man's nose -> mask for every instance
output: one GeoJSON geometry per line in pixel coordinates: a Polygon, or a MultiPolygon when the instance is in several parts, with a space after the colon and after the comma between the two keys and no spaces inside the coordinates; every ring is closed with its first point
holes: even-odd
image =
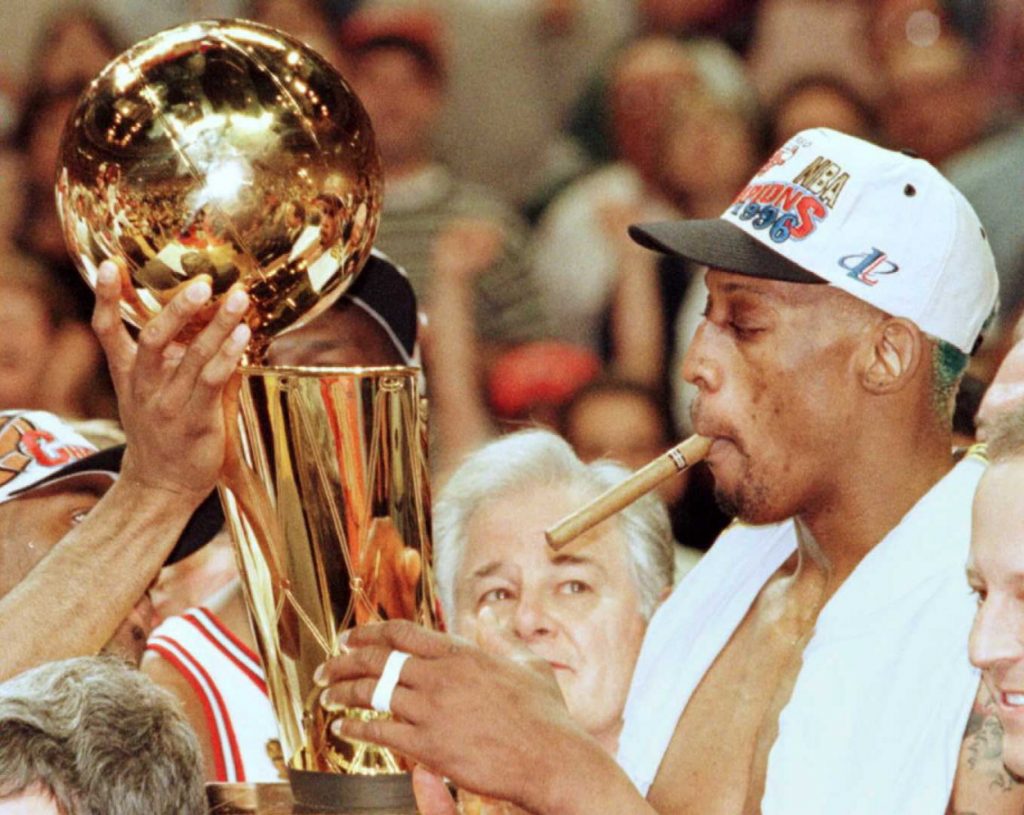
{"type": "Polygon", "coordinates": [[[1013,613],[1012,604],[1017,601],[989,596],[978,608],[969,639],[969,654],[972,664],[984,670],[994,668],[1002,662],[1010,662],[1024,659],[1024,616],[1020,613],[1013,613]]]}
{"type": "Polygon", "coordinates": [[[716,330],[706,319],[698,327],[691,342],[686,351],[682,365],[682,375],[686,381],[698,387],[701,392],[707,391],[714,392],[721,386],[721,369],[715,360],[713,354],[714,349],[713,334],[716,330]]]}
{"type": "Polygon", "coordinates": [[[524,641],[529,642],[539,637],[543,637],[551,633],[553,629],[553,624],[549,614],[550,610],[547,602],[540,592],[524,592],[517,601],[513,619],[513,626],[515,634],[524,641]]]}

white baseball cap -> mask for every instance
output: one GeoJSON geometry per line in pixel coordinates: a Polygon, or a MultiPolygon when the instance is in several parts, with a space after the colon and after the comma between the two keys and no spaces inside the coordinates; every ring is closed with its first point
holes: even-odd
{"type": "Polygon", "coordinates": [[[104,459],[96,459],[98,449],[59,417],[44,411],[0,411],[0,505],[34,488],[51,484],[63,479],[86,474],[102,474],[113,480],[119,471],[104,459]]]}
{"type": "MultiPolygon", "coordinates": [[[[123,444],[100,450],[60,417],[45,411],[0,410],[0,506],[36,490],[74,479],[102,479],[111,484],[118,477],[125,448],[123,444]]],[[[223,526],[224,519],[217,492],[213,491],[195,510],[165,561],[165,566],[175,563],[205,545],[223,526]]]]}
{"type": "Polygon", "coordinates": [[[992,252],[980,220],[962,194],[928,162],[824,127],[796,134],[769,159],[718,219],[674,221],[630,226],[632,239],[648,248],[726,271],[798,283],[828,283],[892,315],[910,319],[922,330],[971,354],[997,302],[998,281],[992,252]]]}

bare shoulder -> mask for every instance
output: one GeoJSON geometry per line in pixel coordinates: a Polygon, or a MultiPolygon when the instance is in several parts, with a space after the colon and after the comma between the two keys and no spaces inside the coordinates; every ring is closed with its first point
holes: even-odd
{"type": "Polygon", "coordinates": [[[1024,810],[1024,784],[1012,777],[1003,764],[1003,731],[996,714],[994,703],[986,686],[982,682],[974,702],[962,744],[954,786],[947,815],[1020,815],[1024,810]]]}
{"type": "Polygon", "coordinates": [[[203,755],[205,775],[207,779],[214,779],[216,774],[206,711],[202,701],[191,684],[178,668],[158,652],[150,649],[145,652],[139,669],[156,684],[173,695],[178,700],[189,723],[197,735],[203,755]]]}

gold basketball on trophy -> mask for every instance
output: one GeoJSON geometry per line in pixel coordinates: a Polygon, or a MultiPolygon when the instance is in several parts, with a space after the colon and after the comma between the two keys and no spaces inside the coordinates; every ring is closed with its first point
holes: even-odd
{"type": "MultiPolygon", "coordinates": [[[[83,93],[64,130],[56,197],[69,250],[89,284],[94,286],[99,263],[109,256],[123,261],[122,313],[132,324],[143,326],[186,282],[205,274],[217,296],[239,281],[245,285],[254,306],[247,318],[253,331],[255,357],[274,335],[321,312],[343,291],[367,258],[378,223],[381,193],[380,166],[370,121],[356,95],[332,66],[302,43],[274,29],[246,21],[224,20],[183,24],[142,41],[113,60],[83,93]]],[[[204,324],[218,303],[216,297],[208,312],[200,315],[183,340],[204,324]]]]}

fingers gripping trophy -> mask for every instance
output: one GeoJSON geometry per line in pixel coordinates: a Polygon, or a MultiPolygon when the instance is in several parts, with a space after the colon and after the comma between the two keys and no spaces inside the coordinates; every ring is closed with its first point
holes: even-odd
{"type": "Polygon", "coordinates": [[[219,490],[233,538],[295,800],[302,804],[341,811],[414,812],[409,769],[401,757],[384,748],[338,739],[329,728],[335,716],[386,717],[387,711],[324,710],[313,675],[317,666],[340,650],[339,634],[357,624],[398,617],[433,624],[425,418],[415,369],[267,367],[262,360],[271,339],[324,311],[354,279],[369,254],[379,215],[382,177],[370,122],[359,101],[340,75],[314,51],[276,30],[245,21],[225,20],[186,24],[146,39],[113,60],[85,91],[65,129],[56,191],[67,243],[85,279],[95,287],[100,261],[113,256],[121,267],[122,314],[140,328],[192,280],[205,276],[215,292],[211,304],[177,339],[187,342],[215,312],[221,296],[240,283],[249,292],[252,338],[230,399],[228,451],[219,490]]]}

